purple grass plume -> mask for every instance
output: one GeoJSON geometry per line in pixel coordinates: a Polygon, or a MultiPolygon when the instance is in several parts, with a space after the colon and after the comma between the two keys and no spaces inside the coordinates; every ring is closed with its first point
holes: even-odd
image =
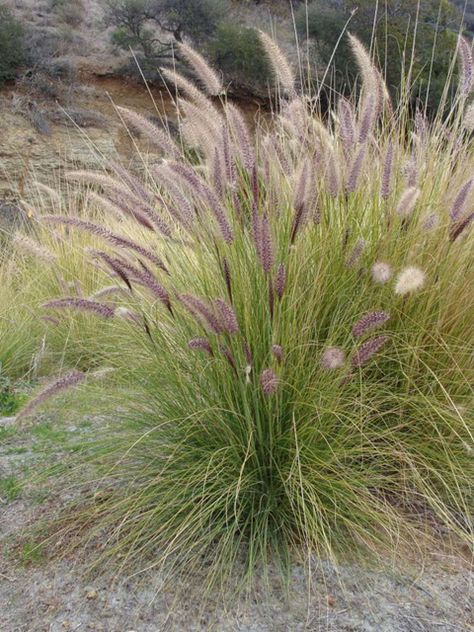
{"type": "Polygon", "coordinates": [[[474,212],[472,212],[463,219],[458,222],[451,228],[449,236],[451,242],[454,242],[474,221],[474,212]]]}
{"type": "Polygon", "coordinates": [[[39,405],[63,391],[67,390],[76,386],[83,382],[86,376],[83,372],[73,370],[59,379],[48,385],[29,402],[19,413],[16,418],[18,422],[32,413],[39,405]]]}
{"type": "Polygon", "coordinates": [[[408,187],[402,194],[397,205],[396,210],[397,215],[405,218],[410,216],[414,210],[418,199],[420,194],[420,190],[415,187],[408,187]]]}
{"type": "Polygon", "coordinates": [[[128,320],[136,324],[141,325],[141,320],[139,315],[135,312],[124,306],[118,306],[115,311],[115,315],[125,320],[128,320]]]}
{"type": "Polygon", "coordinates": [[[257,217],[256,221],[260,223],[257,230],[256,238],[258,241],[256,249],[262,267],[265,274],[268,274],[272,268],[274,263],[274,252],[273,241],[267,216],[266,214],[260,219],[257,217]]]}
{"type": "Polygon", "coordinates": [[[96,251],[92,250],[90,254],[101,259],[125,282],[130,291],[132,291],[132,280],[139,283],[150,290],[167,308],[173,315],[169,293],[158,281],[146,266],[142,262],[140,268],[121,258],[115,258],[102,251],[96,251]]]}
{"type": "Polygon", "coordinates": [[[62,298],[54,299],[47,302],[41,306],[47,309],[70,309],[92,313],[103,318],[112,318],[116,310],[109,305],[88,299],[72,297],[64,297],[62,298]]]}
{"type": "Polygon", "coordinates": [[[179,46],[179,51],[184,58],[194,70],[198,78],[209,95],[218,95],[223,91],[222,83],[219,76],[201,55],[194,49],[190,46],[182,42],[179,46]]]}
{"type": "Polygon", "coordinates": [[[281,363],[283,358],[283,349],[281,345],[275,344],[273,345],[272,346],[272,353],[278,362],[279,363],[281,363]]]}
{"type": "Polygon", "coordinates": [[[178,299],[189,312],[208,329],[214,333],[218,334],[222,333],[223,329],[219,319],[215,314],[213,309],[200,298],[186,294],[178,294],[178,299]]]}
{"type": "Polygon", "coordinates": [[[359,338],[366,334],[367,332],[379,327],[386,323],[390,318],[390,314],[384,311],[373,311],[367,313],[359,319],[359,321],[354,325],[352,329],[352,333],[355,338],[359,338]]]}
{"type": "Polygon", "coordinates": [[[219,348],[221,352],[236,375],[238,373],[237,366],[235,359],[231,351],[227,346],[223,345],[222,344],[219,348]]]}
{"type": "Polygon", "coordinates": [[[346,359],[344,351],[338,347],[332,346],[334,347],[328,347],[323,353],[321,359],[321,365],[323,369],[329,370],[333,370],[341,368],[344,366],[346,359]]]}
{"type": "Polygon", "coordinates": [[[277,270],[275,281],[275,290],[278,297],[281,301],[285,290],[286,284],[286,269],[284,264],[280,263],[277,270]]]}
{"type": "Polygon", "coordinates": [[[188,348],[195,350],[201,350],[207,353],[212,356],[214,355],[211,346],[209,342],[206,338],[201,337],[197,337],[188,341],[188,348]]]}
{"type": "Polygon", "coordinates": [[[354,157],[349,170],[346,187],[346,193],[353,193],[357,188],[358,183],[359,179],[362,169],[367,149],[367,146],[364,142],[360,147],[354,157]]]}
{"type": "Polygon", "coordinates": [[[359,132],[358,143],[362,144],[366,142],[371,132],[376,116],[376,101],[374,95],[368,95],[365,100],[361,113],[360,123],[359,128],[359,132]]]}
{"type": "Polygon", "coordinates": [[[58,326],[60,324],[60,320],[51,316],[45,315],[40,317],[43,321],[50,324],[54,326],[58,326]]]}
{"type": "Polygon", "coordinates": [[[131,240],[118,235],[108,230],[103,227],[88,221],[77,218],[58,215],[45,215],[40,219],[48,223],[53,223],[71,226],[81,229],[98,236],[113,245],[131,250],[155,264],[166,272],[168,271],[163,261],[152,252],[148,250],[131,240]]]}
{"type": "Polygon", "coordinates": [[[383,335],[369,340],[360,345],[352,358],[352,365],[355,369],[366,364],[374,355],[378,353],[388,340],[388,336],[383,335]]]}
{"type": "Polygon", "coordinates": [[[452,221],[455,221],[461,217],[464,212],[467,201],[472,188],[474,183],[474,179],[472,178],[466,181],[459,190],[455,198],[450,211],[450,216],[452,221]]]}
{"type": "Polygon", "coordinates": [[[339,133],[345,153],[349,152],[355,141],[354,114],[351,106],[347,100],[341,97],[338,104],[339,122],[339,133]]]}
{"type": "Polygon", "coordinates": [[[229,299],[232,304],[233,301],[232,285],[230,269],[228,261],[226,257],[223,257],[222,262],[223,274],[229,299]]]}
{"type": "Polygon", "coordinates": [[[278,386],[278,379],[275,373],[272,368],[267,368],[262,371],[260,375],[260,384],[263,392],[266,396],[270,396],[274,394],[277,390],[278,386]]]}
{"type": "Polygon", "coordinates": [[[366,241],[361,237],[356,243],[354,247],[347,258],[346,263],[347,268],[354,268],[358,262],[366,246],[366,241]]]}
{"type": "Polygon", "coordinates": [[[245,169],[250,170],[255,160],[253,145],[250,134],[244,119],[239,109],[230,103],[227,103],[225,108],[233,134],[237,150],[239,151],[242,158],[243,165],[245,169]]]}
{"type": "Polygon", "coordinates": [[[243,348],[246,361],[248,365],[252,365],[253,361],[253,356],[249,346],[247,340],[243,339],[243,348]]]}
{"type": "Polygon", "coordinates": [[[430,213],[424,218],[422,226],[425,231],[430,231],[436,228],[439,224],[439,217],[436,213],[432,212],[434,213],[430,213]]]}
{"type": "Polygon", "coordinates": [[[226,243],[232,243],[234,236],[233,229],[228,217],[227,211],[220,201],[218,195],[210,187],[206,187],[206,195],[210,208],[214,215],[222,237],[226,243]]]}
{"type": "Polygon", "coordinates": [[[230,334],[234,334],[239,331],[239,327],[236,315],[234,311],[224,300],[220,299],[216,299],[214,302],[218,315],[218,318],[223,330],[230,334]]]}
{"type": "Polygon", "coordinates": [[[333,149],[328,151],[327,162],[325,174],[325,178],[327,183],[328,192],[330,196],[335,198],[339,195],[341,187],[341,177],[340,170],[336,161],[335,153],[333,149]]]}
{"type": "Polygon", "coordinates": [[[394,151],[393,144],[389,143],[385,157],[383,168],[381,186],[381,195],[382,199],[386,200],[390,196],[392,184],[392,169],[393,165],[394,151]]]}

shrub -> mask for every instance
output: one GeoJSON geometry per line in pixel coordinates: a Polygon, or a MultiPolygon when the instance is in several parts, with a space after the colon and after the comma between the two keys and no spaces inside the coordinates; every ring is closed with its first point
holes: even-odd
{"type": "Polygon", "coordinates": [[[66,25],[77,28],[82,24],[85,14],[85,8],[82,1],[78,0],[72,3],[68,0],[51,0],[50,3],[51,8],[66,25]]]}
{"type": "MultiPolygon", "coordinates": [[[[79,527],[97,534],[105,555],[120,555],[123,566],[160,564],[190,572],[203,565],[212,580],[225,578],[244,559],[250,577],[258,563],[275,557],[285,568],[294,556],[376,554],[414,540],[426,529],[426,513],[461,537],[472,538],[474,313],[470,288],[474,280],[472,261],[472,154],[463,125],[464,110],[472,85],[469,45],[461,41],[462,81],[449,121],[430,124],[420,113],[410,122],[405,111],[393,114],[380,74],[359,41],[350,39],[365,82],[359,102],[341,100],[327,125],[295,88],[292,70],[275,44],[264,37],[282,97],[271,125],[258,128],[254,142],[237,107],[226,101],[220,110],[185,78],[174,75],[175,85],[187,98],[179,101],[182,142],[199,153],[198,165],[165,132],[131,110],[119,109],[124,120],[163,152],[167,160],[147,166],[143,180],[112,165],[109,173],[75,172],[69,179],[101,187],[100,204],[110,210],[120,205],[141,230],[132,237],[118,226],[112,235],[99,221],[86,222],[73,215],[48,214],[40,223],[90,235],[103,243],[88,254],[128,296],[121,310],[104,296],[93,301],[65,295],[46,304],[48,315],[60,320],[63,314],[91,315],[120,335],[113,361],[123,376],[122,395],[112,408],[114,421],[80,452],[76,472],[91,477],[60,530],[62,542],[79,527]]],[[[184,50],[208,94],[221,93],[219,78],[198,54],[184,50]]],[[[27,409],[84,378],[75,371],[40,393],[27,409]]]]}
{"type": "Polygon", "coordinates": [[[372,0],[363,0],[359,2],[332,0],[327,1],[313,0],[308,7],[300,7],[297,16],[298,29],[302,37],[309,37],[318,56],[317,70],[322,73],[330,60],[334,59],[335,73],[334,84],[337,92],[344,91],[353,86],[358,70],[351,55],[347,39],[339,39],[349,18],[348,29],[366,45],[372,47],[383,68],[388,87],[393,97],[398,97],[403,89],[403,83],[408,80],[416,84],[411,93],[414,101],[421,95],[429,107],[436,110],[440,102],[447,78],[450,73],[450,63],[456,48],[456,31],[460,28],[461,17],[451,3],[434,0],[422,0],[417,3],[404,0],[399,1],[387,0],[384,11],[387,19],[383,18],[372,0]],[[352,12],[357,6],[357,12],[352,12]]]}
{"type": "Polygon", "coordinates": [[[248,90],[266,93],[266,89],[270,74],[269,66],[257,34],[256,30],[229,23],[223,23],[218,28],[215,36],[210,45],[210,53],[217,67],[223,72],[226,79],[232,83],[233,87],[239,90],[248,90]]]}
{"type": "Polygon", "coordinates": [[[26,62],[26,53],[24,43],[24,30],[22,25],[13,15],[9,8],[5,4],[0,4],[0,84],[4,82],[15,78],[19,69],[26,62]]]}

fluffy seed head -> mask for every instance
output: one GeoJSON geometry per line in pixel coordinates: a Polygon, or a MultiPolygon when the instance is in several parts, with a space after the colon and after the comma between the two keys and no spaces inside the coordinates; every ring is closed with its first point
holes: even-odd
{"type": "Polygon", "coordinates": [[[127,123],[140,132],[153,145],[162,151],[170,157],[178,154],[178,150],[168,133],[150,121],[142,115],[132,110],[123,107],[117,106],[117,109],[127,123]]]}
{"type": "Polygon", "coordinates": [[[271,37],[262,31],[259,31],[259,36],[275,76],[280,83],[283,89],[289,94],[293,94],[295,89],[294,87],[295,81],[293,73],[286,58],[279,47],[271,37]]]}
{"type": "Polygon", "coordinates": [[[210,95],[219,95],[223,90],[221,80],[217,74],[206,61],[198,52],[188,45],[183,43],[179,47],[180,52],[189,64],[191,65],[199,79],[202,83],[210,95]]]}
{"type": "Polygon", "coordinates": [[[471,103],[466,109],[464,113],[463,122],[464,128],[469,132],[473,132],[474,130],[474,103],[471,103]]]}
{"type": "Polygon", "coordinates": [[[328,347],[323,353],[321,359],[321,365],[323,369],[330,370],[334,370],[343,367],[345,363],[345,354],[343,350],[338,347],[328,347]]]}
{"type": "Polygon", "coordinates": [[[395,287],[395,293],[402,296],[412,293],[422,288],[425,282],[425,273],[420,269],[414,266],[410,266],[402,270],[398,276],[395,287]]]}
{"type": "Polygon", "coordinates": [[[26,254],[31,255],[49,264],[55,263],[57,259],[56,255],[47,248],[42,246],[33,239],[17,233],[12,240],[12,244],[19,250],[26,254]]]}
{"type": "Polygon", "coordinates": [[[348,152],[354,143],[355,139],[354,118],[354,114],[351,106],[347,100],[343,98],[341,98],[338,103],[339,123],[339,132],[343,145],[345,151],[348,152]]]}
{"type": "Polygon", "coordinates": [[[254,150],[249,131],[240,110],[231,103],[227,103],[225,107],[229,124],[233,134],[237,151],[240,152],[244,168],[250,170],[255,161],[254,150]]]}
{"type": "Polygon", "coordinates": [[[474,74],[474,66],[471,45],[460,35],[458,42],[458,52],[461,68],[460,79],[460,83],[459,85],[462,96],[468,96],[472,90],[474,74]]]}
{"type": "Polygon", "coordinates": [[[396,213],[401,217],[407,217],[411,215],[415,207],[420,194],[420,190],[415,187],[410,187],[405,190],[401,196],[396,209],[396,213]]]}
{"type": "Polygon", "coordinates": [[[352,51],[362,74],[363,84],[363,88],[369,93],[378,94],[377,85],[377,80],[376,71],[368,52],[358,38],[350,34],[348,35],[352,51]]]}
{"type": "Polygon", "coordinates": [[[181,90],[198,105],[205,108],[213,108],[212,102],[192,83],[178,73],[171,69],[161,68],[160,70],[170,86],[175,86],[176,89],[181,90]]]}
{"type": "Polygon", "coordinates": [[[379,261],[375,263],[372,267],[371,271],[373,280],[377,283],[383,284],[387,282],[391,279],[392,275],[392,269],[389,263],[379,261]]]}
{"type": "Polygon", "coordinates": [[[359,128],[359,132],[358,143],[365,143],[370,135],[374,122],[376,114],[376,102],[374,94],[369,94],[365,100],[361,113],[359,128]]]}

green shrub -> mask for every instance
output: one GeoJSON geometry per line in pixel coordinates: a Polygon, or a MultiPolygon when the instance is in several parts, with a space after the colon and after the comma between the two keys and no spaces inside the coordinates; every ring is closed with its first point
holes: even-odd
{"type": "Polygon", "coordinates": [[[15,18],[10,10],[6,5],[0,4],[0,83],[16,78],[19,69],[26,61],[26,57],[24,41],[24,29],[20,22],[15,18]]]}
{"type": "MultiPolygon", "coordinates": [[[[474,324],[472,246],[473,153],[464,127],[466,100],[473,87],[468,43],[461,42],[463,60],[462,81],[447,124],[439,118],[431,125],[420,112],[412,122],[407,108],[393,114],[382,80],[359,41],[351,40],[365,82],[360,101],[341,101],[327,124],[296,90],[292,72],[280,50],[263,38],[282,95],[279,112],[251,138],[240,112],[224,98],[221,110],[183,77],[173,76],[176,87],[188,97],[180,102],[181,136],[179,144],[140,115],[121,107],[122,118],[168,158],[150,165],[143,152],[144,179],[111,165],[111,175],[79,172],[69,177],[102,187],[102,205],[121,206],[137,224],[132,237],[129,223],[110,234],[99,220],[87,223],[73,214],[43,216],[40,223],[95,237],[102,245],[86,253],[126,294],[117,304],[104,297],[92,300],[66,295],[44,306],[55,319],[96,316],[100,329],[88,336],[97,354],[107,328],[116,333],[115,354],[107,359],[124,381],[111,410],[114,419],[76,457],[77,467],[67,471],[84,476],[85,488],[60,529],[62,543],[78,527],[97,534],[104,556],[120,557],[122,567],[164,565],[190,573],[202,565],[211,580],[226,578],[244,559],[249,577],[260,563],[276,558],[286,569],[291,560],[316,554],[323,557],[389,552],[392,561],[400,544],[415,543],[426,530],[426,515],[472,543],[474,324]],[[199,165],[188,161],[190,147],[200,155],[199,165]]],[[[198,56],[186,54],[209,94],[220,94],[219,77],[198,56]]],[[[30,401],[24,416],[51,395],[86,378],[74,370],[30,401]]]]}
{"type": "Polygon", "coordinates": [[[316,55],[317,73],[322,74],[327,64],[333,59],[335,72],[334,87],[337,92],[345,92],[353,86],[358,70],[350,53],[346,38],[339,39],[350,17],[348,30],[356,35],[367,47],[372,46],[376,57],[384,71],[388,88],[395,99],[404,91],[403,82],[407,80],[407,74],[415,85],[412,90],[413,102],[421,96],[429,107],[436,111],[450,71],[450,63],[456,48],[457,31],[461,21],[460,15],[448,1],[422,0],[418,4],[408,0],[388,0],[384,9],[388,19],[383,18],[381,9],[376,16],[377,5],[371,0],[341,2],[337,0],[314,0],[306,7],[301,7],[296,15],[299,34],[304,38],[309,37],[316,55]]]}
{"type": "Polygon", "coordinates": [[[224,77],[238,89],[266,92],[266,88],[270,75],[269,65],[256,32],[252,29],[229,23],[223,23],[218,28],[210,46],[210,53],[217,67],[224,73],[224,77]]]}

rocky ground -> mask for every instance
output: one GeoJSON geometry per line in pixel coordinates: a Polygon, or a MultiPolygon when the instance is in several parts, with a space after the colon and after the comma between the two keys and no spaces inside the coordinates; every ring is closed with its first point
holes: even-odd
{"type": "Polygon", "coordinates": [[[174,117],[170,99],[158,91],[154,92],[158,109],[158,114],[145,87],[118,79],[95,79],[86,84],[76,85],[70,104],[65,107],[49,102],[33,103],[20,88],[0,90],[0,136],[0,200],[32,199],[36,180],[59,186],[60,177],[66,168],[101,168],[110,159],[120,159],[126,163],[133,159],[133,146],[128,133],[117,114],[113,105],[128,107],[147,115],[174,117]],[[44,126],[38,130],[38,121],[44,126]]]}
{"type": "Polygon", "coordinates": [[[43,462],[60,459],[67,436],[87,432],[91,425],[90,419],[59,424],[44,417],[28,430],[18,431],[13,419],[0,422],[0,631],[5,632],[53,632],[76,631],[128,632],[194,631],[289,632],[304,631],[364,632],[466,632],[474,630],[474,566],[466,551],[449,549],[440,540],[439,547],[412,566],[413,570],[408,573],[385,570],[370,570],[351,564],[335,568],[326,562],[315,562],[309,588],[302,567],[294,566],[289,599],[273,584],[271,572],[269,590],[263,586],[249,597],[224,607],[217,593],[210,596],[203,607],[200,578],[164,585],[160,574],[151,572],[140,578],[115,578],[112,573],[96,577],[89,572],[94,557],[91,551],[81,551],[58,561],[52,561],[33,549],[29,537],[36,522],[47,517],[61,498],[52,499],[21,483],[23,476],[30,477],[43,462]]]}

